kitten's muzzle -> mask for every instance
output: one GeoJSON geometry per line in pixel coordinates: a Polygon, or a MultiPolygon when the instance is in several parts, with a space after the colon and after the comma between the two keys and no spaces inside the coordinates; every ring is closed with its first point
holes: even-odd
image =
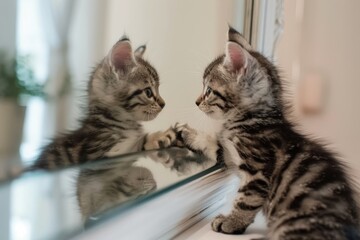
{"type": "Polygon", "coordinates": [[[161,108],[162,109],[163,109],[165,105],[165,101],[160,97],[159,96],[156,100],[156,101],[161,108]]]}
{"type": "Polygon", "coordinates": [[[201,96],[195,101],[197,102],[195,102],[198,107],[201,103],[203,99],[203,97],[201,96]]]}

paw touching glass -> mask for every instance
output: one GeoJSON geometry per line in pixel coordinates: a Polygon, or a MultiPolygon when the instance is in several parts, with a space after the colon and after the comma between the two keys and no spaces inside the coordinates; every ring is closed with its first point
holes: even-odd
{"type": "Polygon", "coordinates": [[[163,132],[161,131],[156,132],[148,135],[145,140],[144,146],[144,150],[152,150],[166,148],[173,146],[176,146],[177,139],[176,134],[175,128],[174,127],[170,127],[170,128],[163,132]]]}
{"type": "Polygon", "coordinates": [[[197,131],[189,126],[188,124],[182,124],[176,123],[174,129],[175,130],[178,141],[179,146],[185,146],[187,147],[192,146],[192,145],[195,140],[197,133],[197,131]]]}

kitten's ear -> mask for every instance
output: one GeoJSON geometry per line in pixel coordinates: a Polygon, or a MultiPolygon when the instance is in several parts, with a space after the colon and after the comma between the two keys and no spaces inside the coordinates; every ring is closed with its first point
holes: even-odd
{"type": "Polygon", "coordinates": [[[240,45],[235,42],[228,42],[226,45],[225,57],[224,62],[225,67],[230,71],[242,74],[245,70],[247,67],[249,59],[249,55],[240,45]]]}
{"type": "Polygon", "coordinates": [[[249,43],[242,34],[239,33],[239,32],[229,25],[228,36],[228,41],[232,41],[237,43],[241,45],[242,47],[248,51],[252,51],[253,50],[250,44],[249,43]]]}
{"type": "Polygon", "coordinates": [[[112,65],[118,70],[124,71],[125,72],[129,69],[134,66],[136,62],[135,61],[134,56],[129,38],[124,37],[116,43],[113,47],[110,53],[110,60],[112,65]]]}
{"type": "Polygon", "coordinates": [[[134,53],[136,57],[142,58],[144,53],[145,53],[146,49],[146,45],[141,45],[143,46],[140,46],[136,49],[134,53]]]}

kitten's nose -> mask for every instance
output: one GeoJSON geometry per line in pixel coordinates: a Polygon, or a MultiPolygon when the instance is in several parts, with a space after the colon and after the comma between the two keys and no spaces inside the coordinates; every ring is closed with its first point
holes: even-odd
{"type": "Polygon", "coordinates": [[[199,106],[202,100],[202,96],[201,96],[195,101],[197,102],[195,102],[197,106],[199,106]]]}
{"type": "Polygon", "coordinates": [[[165,101],[159,96],[157,99],[157,102],[159,106],[163,109],[165,105],[165,101]]]}

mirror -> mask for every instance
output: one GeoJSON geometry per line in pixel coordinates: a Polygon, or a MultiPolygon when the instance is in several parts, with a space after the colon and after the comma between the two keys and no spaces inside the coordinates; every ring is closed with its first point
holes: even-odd
{"type": "MultiPolygon", "coordinates": [[[[73,167],[48,173],[33,172],[22,176],[24,170],[33,165],[48,144],[59,137],[80,129],[88,110],[87,105],[89,101],[87,90],[91,74],[101,61],[107,57],[120,38],[125,34],[130,39],[132,55],[139,46],[147,45],[142,58],[153,66],[159,77],[159,93],[166,105],[153,120],[138,122],[144,127],[144,134],[167,130],[177,122],[184,123],[192,121],[194,127],[213,129],[216,124],[202,114],[194,103],[201,89],[202,74],[207,64],[223,51],[224,44],[229,23],[241,32],[246,21],[245,0],[220,2],[216,0],[178,0],[174,1],[158,0],[153,1],[139,0],[104,1],[100,0],[2,0],[0,4],[0,31],[4,32],[0,38],[0,170],[1,222],[0,239],[18,238],[35,239],[57,236],[67,236],[107,218],[107,214],[126,207],[153,195],[183,184],[219,167],[214,167],[215,163],[184,149],[173,148],[152,152],[141,152],[130,156],[121,151],[122,157],[107,156],[107,161],[103,160],[104,156],[97,156],[101,161],[73,167]],[[105,199],[99,199],[95,193],[105,191],[112,188],[110,195],[103,194],[105,199]],[[87,207],[94,202],[98,203],[93,207],[87,207]],[[14,231],[20,227],[23,231],[14,231]],[[34,207],[28,208],[28,203],[34,207]]],[[[70,148],[64,144],[60,155],[66,159],[69,167],[72,163],[67,155],[70,148]]],[[[73,147],[82,142],[81,139],[73,139],[73,147]]],[[[145,91],[143,97],[156,93],[145,91]]]]}
{"type": "MultiPolygon", "coordinates": [[[[205,116],[196,108],[195,101],[201,89],[201,80],[204,69],[209,62],[223,52],[228,23],[243,32],[245,19],[245,1],[232,1],[220,2],[215,0],[187,1],[172,1],[158,0],[150,2],[144,0],[134,1],[130,0],[114,1],[54,0],[50,1],[36,0],[6,0],[1,3],[1,15],[4,20],[0,26],[0,30],[7,32],[6,37],[1,37],[0,48],[4,53],[1,58],[11,77],[1,76],[0,91],[0,109],[2,113],[0,119],[1,138],[0,145],[1,164],[5,166],[0,174],[0,179],[19,174],[24,167],[31,166],[38,157],[43,147],[64,134],[70,134],[83,126],[88,110],[89,95],[87,91],[92,72],[104,58],[108,56],[117,41],[125,34],[129,37],[133,51],[145,43],[146,47],[143,57],[156,70],[159,80],[159,95],[166,105],[152,121],[138,121],[144,127],[144,134],[166,130],[177,122],[183,123],[192,122],[193,126],[200,128],[212,128],[217,124],[205,116]],[[4,84],[5,80],[12,82],[16,80],[21,89],[13,94],[11,89],[17,87],[4,84]]],[[[74,140],[77,144],[64,146],[64,151],[52,154],[51,159],[62,154],[70,154],[82,142],[81,137],[74,140]]],[[[69,164],[76,163],[74,157],[70,157],[69,164]]],[[[126,149],[117,153],[122,154],[128,151],[138,151],[126,149]]],[[[105,158],[105,154],[99,154],[95,158],[105,158]]],[[[66,144],[62,142],[54,146],[55,148],[62,144],[66,144]]],[[[134,141],[143,141],[141,137],[134,141]]]]}

